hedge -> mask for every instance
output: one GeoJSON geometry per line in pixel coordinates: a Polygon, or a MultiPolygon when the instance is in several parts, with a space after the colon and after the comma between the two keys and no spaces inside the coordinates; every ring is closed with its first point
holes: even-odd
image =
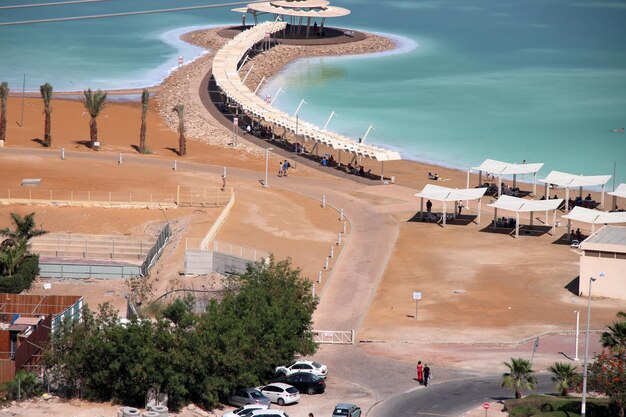
{"type": "Polygon", "coordinates": [[[28,255],[18,267],[15,273],[11,276],[4,275],[0,276],[0,293],[7,293],[18,294],[25,290],[29,289],[31,287],[32,283],[39,273],[39,255],[28,255]]]}

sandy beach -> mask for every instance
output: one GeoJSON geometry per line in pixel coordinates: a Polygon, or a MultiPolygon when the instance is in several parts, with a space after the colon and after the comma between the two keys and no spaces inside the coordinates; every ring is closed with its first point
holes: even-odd
{"type": "MultiPolygon", "coordinates": [[[[270,189],[261,187],[266,165],[264,149],[241,136],[238,148],[228,147],[232,133],[204,107],[199,96],[200,85],[210,67],[213,54],[226,40],[215,29],[185,34],[184,39],[212,51],[175,72],[159,86],[149,112],[147,142],[151,154],[139,155],[133,147],[139,142],[140,106],[138,102],[110,102],[97,121],[102,151],[96,152],[84,145],[89,137],[89,119],[80,101],[54,98],[52,120],[52,147],[44,150],[39,142],[43,135],[43,106],[40,98],[26,97],[22,121],[22,99],[14,95],[9,98],[7,142],[0,152],[0,197],[5,189],[19,188],[21,178],[42,178],[41,190],[87,190],[172,193],[178,183],[219,188],[223,166],[228,168],[227,185],[234,188],[238,201],[216,239],[243,247],[274,252],[277,258],[289,258],[314,282],[331,247],[339,251],[316,288],[322,299],[315,324],[355,323],[365,353],[412,363],[418,354],[436,365],[473,369],[495,369],[529,338],[542,334],[572,332],[573,310],[583,308],[586,302],[568,289],[577,276],[579,252],[554,241],[566,231],[560,227],[555,237],[546,233],[514,239],[507,234],[491,232],[487,226],[493,213],[483,200],[481,224],[469,223],[442,228],[436,224],[415,221],[420,204],[414,194],[428,183],[465,189],[466,172],[407,160],[385,163],[385,177],[395,177],[395,185],[329,174],[330,167],[312,166],[296,157],[288,179],[276,177],[275,168],[286,154],[270,152],[270,189]],[[335,244],[341,228],[337,212],[320,206],[321,194],[328,193],[330,203],[345,210],[351,225],[342,248],[335,244]],[[184,103],[188,139],[187,157],[178,156],[177,118],[172,107],[184,103]],[[426,295],[417,318],[411,293],[418,289],[426,295]],[[350,312],[351,295],[364,293],[357,311],[350,312]],[[429,181],[428,172],[437,172],[441,181],[429,181]],[[63,148],[70,155],[63,161],[60,156],[63,148]],[[124,164],[118,164],[119,155],[124,154],[124,164]],[[464,350],[465,345],[472,345],[474,350],[464,350]],[[171,169],[175,160],[179,170],[171,169]]],[[[140,210],[0,206],[0,228],[8,224],[10,212],[37,212],[37,223],[52,231],[140,235],[165,220],[160,211],[140,210]]],[[[186,208],[165,211],[175,230],[173,245],[157,265],[153,278],[155,294],[175,285],[209,285],[207,276],[197,281],[180,277],[186,239],[202,237],[219,213],[215,210],[186,208]]],[[[263,76],[269,77],[294,60],[308,56],[380,52],[394,47],[390,40],[372,35],[361,41],[332,47],[281,45],[257,57],[247,85],[254,88],[263,76]]],[[[94,282],[85,283],[54,281],[54,292],[83,293],[91,306],[108,300],[121,310],[125,307],[122,281],[94,282]]],[[[624,302],[599,298],[594,301],[593,329],[600,329],[614,318],[624,302]]],[[[537,359],[543,367],[560,353],[548,351],[537,359]]],[[[364,167],[379,173],[380,163],[363,159],[364,167]]],[[[564,189],[549,192],[564,198],[564,189]]],[[[465,213],[477,214],[475,203],[465,213]]],[[[471,187],[477,184],[477,176],[471,175],[471,187]]],[[[31,291],[42,293],[40,282],[31,291]]],[[[339,155],[324,147],[321,152],[339,155]]]]}

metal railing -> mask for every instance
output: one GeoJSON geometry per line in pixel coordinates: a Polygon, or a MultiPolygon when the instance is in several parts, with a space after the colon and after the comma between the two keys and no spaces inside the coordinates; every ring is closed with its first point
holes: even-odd
{"type": "Polygon", "coordinates": [[[202,243],[204,239],[196,238],[187,238],[185,249],[192,251],[194,250],[199,251],[210,251],[235,256],[244,259],[254,261],[260,261],[269,256],[269,252],[252,248],[241,246],[227,242],[214,240],[204,249],[202,243]]]}
{"type": "Polygon", "coordinates": [[[319,330],[312,330],[314,342],[321,344],[355,344],[355,330],[345,331],[319,330]]]}
{"type": "Polygon", "coordinates": [[[182,185],[178,185],[177,188],[176,199],[175,201],[178,206],[197,207],[221,207],[227,205],[234,196],[233,187],[226,187],[223,189],[219,187],[211,187],[182,185]]]}
{"type": "Polygon", "coordinates": [[[137,191],[133,192],[112,191],[50,190],[36,188],[26,187],[17,189],[4,189],[0,190],[0,202],[7,204],[16,204],[79,205],[83,204],[109,206],[157,206],[161,205],[166,207],[175,205],[174,195],[170,193],[157,193],[137,191]]]}
{"type": "Polygon", "coordinates": [[[159,234],[155,243],[152,247],[148,252],[146,258],[141,267],[141,275],[146,276],[150,268],[155,262],[164,247],[171,236],[171,228],[168,222],[164,227],[159,234]]]}

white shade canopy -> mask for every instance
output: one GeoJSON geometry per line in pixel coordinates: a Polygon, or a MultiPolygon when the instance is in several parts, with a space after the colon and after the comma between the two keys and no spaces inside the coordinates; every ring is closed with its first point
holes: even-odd
{"type": "Polygon", "coordinates": [[[580,207],[578,206],[573,208],[569,214],[562,216],[564,218],[585,223],[594,224],[603,224],[626,223],[626,212],[606,212],[580,207]]]}
{"type": "Polygon", "coordinates": [[[550,211],[558,209],[558,208],[563,201],[563,199],[534,200],[530,200],[511,196],[503,195],[495,202],[488,205],[488,206],[493,208],[507,210],[519,213],[520,212],[533,212],[550,211]]]}
{"type": "Polygon", "coordinates": [[[622,183],[612,192],[608,192],[608,194],[622,198],[626,198],[626,183],[622,183]]]}
{"type": "Polygon", "coordinates": [[[504,162],[490,159],[486,159],[480,166],[471,168],[474,170],[492,173],[495,175],[501,175],[532,174],[538,172],[543,167],[544,163],[525,163],[521,164],[504,162]]]}
{"type": "Polygon", "coordinates": [[[430,184],[427,184],[421,192],[415,194],[415,196],[439,201],[451,201],[474,200],[480,199],[486,192],[487,188],[454,189],[430,184]]]}
{"type": "Polygon", "coordinates": [[[538,181],[549,184],[553,184],[565,188],[573,188],[597,186],[603,186],[613,177],[610,175],[603,175],[591,176],[577,175],[556,171],[551,171],[546,178],[538,181]]]}

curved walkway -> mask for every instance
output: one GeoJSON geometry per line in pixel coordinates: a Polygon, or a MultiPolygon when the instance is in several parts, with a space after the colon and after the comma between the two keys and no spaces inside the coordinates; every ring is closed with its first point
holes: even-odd
{"type": "MultiPolygon", "coordinates": [[[[272,187],[279,188],[320,201],[322,194],[326,195],[327,201],[335,207],[344,209],[344,214],[351,220],[351,232],[349,241],[333,268],[314,318],[316,329],[341,330],[357,329],[384,273],[387,261],[393,250],[399,231],[397,223],[390,215],[381,213],[367,201],[349,194],[355,190],[355,183],[350,181],[337,181],[330,185],[322,179],[290,176],[288,181],[272,184],[272,187]]],[[[144,158],[138,155],[127,155],[124,160],[124,164],[142,164],[161,167],[171,172],[172,160],[156,158],[144,158]]],[[[110,161],[113,165],[118,163],[116,154],[66,151],[65,157],[86,160],[110,161]]],[[[0,154],[31,156],[58,158],[58,154],[48,150],[43,150],[12,148],[1,148],[0,154]]],[[[177,169],[198,172],[206,172],[219,175],[224,171],[222,166],[207,165],[182,161],[178,160],[177,169]]],[[[263,177],[264,173],[238,168],[229,168],[229,175],[256,183],[263,177]]]]}

